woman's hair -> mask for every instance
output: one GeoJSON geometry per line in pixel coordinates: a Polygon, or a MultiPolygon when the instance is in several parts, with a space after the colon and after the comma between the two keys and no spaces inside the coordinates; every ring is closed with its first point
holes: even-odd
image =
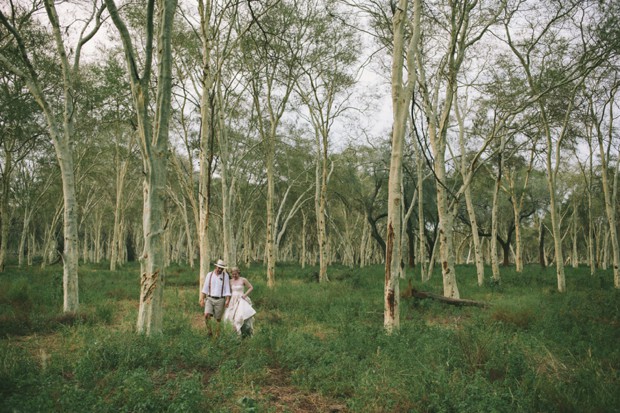
{"type": "Polygon", "coordinates": [[[240,275],[240,272],[239,267],[235,267],[237,266],[231,268],[231,273],[236,272],[238,272],[240,275]]]}

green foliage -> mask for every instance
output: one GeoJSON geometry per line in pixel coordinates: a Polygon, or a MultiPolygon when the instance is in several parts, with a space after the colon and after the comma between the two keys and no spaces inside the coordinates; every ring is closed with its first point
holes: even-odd
{"type": "MultiPolygon", "coordinates": [[[[195,270],[182,267],[169,268],[165,296],[164,334],[153,338],[136,334],[134,328],[139,289],[137,266],[113,273],[95,266],[81,267],[81,313],[68,315],[58,314],[59,299],[54,292],[58,268],[22,272],[10,269],[0,276],[0,304],[2,312],[0,351],[0,411],[127,412],[159,411],[166,412],[193,411],[227,412],[294,411],[312,406],[315,411],[328,411],[336,406],[347,411],[386,411],[454,412],[467,411],[512,412],[549,411],[614,412],[620,404],[618,392],[620,364],[620,302],[618,292],[608,287],[610,271],[591,278],[588,270],[567,270],[569,293],[554,292],[554,271],[531,266],[522,275],[503,268],[501,285],[478,287],[474,268],[457,267],[462,297],[488,302],[489,308],[447,306],[433,300],[401,299],[401,330],[388,337],[383,330],[383,275],[381,266],[358,269],[330,266],[330,283],[320,285],[313,276],[317,269],[282,264],[277,270],[277,284],[273,290],[267,289],[262,266],[243,270],[254,285],[253,300],[258,311],[254,336],[242,340],[226,325],[216,339],[207,338],[197,300],[195,270]]],[[[441,292],[441,279],[436,273],[428,284],[419,284],[417,268],[412,282],[417,290],[441,292]]]]}

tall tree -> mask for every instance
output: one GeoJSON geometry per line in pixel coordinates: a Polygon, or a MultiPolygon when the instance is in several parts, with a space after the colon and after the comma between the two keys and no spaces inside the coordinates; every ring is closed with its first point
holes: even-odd
{"type": "Polygon", "coordinates": [[[81,28],[77,33],[77,42],[69,48],[67,32],[76,21],[64,26],[61,23],[53,0],[44,0],[45,11],[51,30],[51,35],[56,55],[54,58],[61,71],[62,91],[61,95],[62,103],[59,108],[56,102],[57,96],[49,96],[43,73],[46,65],[40,60],[40,51],[35,50],[37,45],[46,44],[37,42],[32,30],[36,27],[33,17],[40,2],[33,1],[30,9],[26,10],[11,0],[11,15],[7,16],[0,9],[0,22],[10,34],[11,44],[0,51],[0,64],[24,81],[35,100],[41,108],[47,124],[61,171],[64,209],[63,221],[64,229],[63,256],[63,311],[68,312],[76,312],[79,307],[78,278],[78,261],[79,257],[76,191],[72,148],[75,124],[77,117],[76,98],[78,91],[80,62],[83,47],[94,37],[101,25],[101,18],[104,8],[99,1],[94,1],[82,24],[81,28]],[[17,59],[12,59],[9,49],[16,50],[17,59]]]}
{"type": "MultiPolygon", "coordinates": [[[[444,23],[438,26],[444,29],[447,42],[443,45],[427,42],[425,52],[420,46],[417,51],[420,57],[417,61],[421,105],[428,122],[428,132],[433,160],[433,169],[437,184],[437,206],[440,226],[439,233],[439,244],[443,283],[443,292],[446,297],[460,298],[455,271],[455,255],[453,249],[453,228],[455,211],[460,193],[468,185],[475,168],[475,164],[478,156],[473,157],[468,176],[460,190],[454,194],[450,192],[448,180],[446,162],[448,132],[455,93],[458,87],[458,77],[468,50],[483,37],[491,25],[496,23],[498,17],[505,7],[505,1],[492,4],[475,0],[464,0],[435,4],[433,9],[444,23]],[[428,52],[431,47],[441,49],[440,59],[431,67],[428,52]],[[435,70],[427,74],[429,68],[435,70]]],[[[483,146],[482,150],[489,144],[488,139],[483,146]]],[[[431,21],[435,22],[435,16],[430,16],[431,21]]]]}
{"type": "Polygon", "coordinates": [[[341,21],[334,16],[335,10],[321,11],[317,3],[312,2],[312,16],[309,22],[310,28],[308,36],[312,41],[309,51],[302,62],[302,74],[297,82],[297,91],[308,113],[307,119],[313,128],[316,142],[316,167],[315,206],[319,253],[319,282],[328,281],[326,247],[327,249],[327,190],[329,170],[329,148],[334,122],[347,111],[353,85],[355,81],[349,70],[357,57],[357,38],[349,27],[341,25],[341,21]]]}
{"type": "Polygon", "coordinates": [[[545,161],[550,199],[550,214],[554,244],[554,250],[558,292],[566,292],[566,286],[562,237],[557,184],[559,168],[562,163],[561,153],[563,145],[569,137],[571,128],[571,118],[578,93],[586,76],[606,59],[608,50],[601,50],[584,37],[576,43],[564,33],[580,30],[583,35],[584,11],[580,9],[581,1],[553,2],[549,8],[547,4],[538,4],[539,9],[533,8],[523,10],[518,6],[506,13],[512,19],[516,17],[537,22],[525,33],[526,38],[518,38],[508,24],[508,19],[504,24],[507,43],[512,51],[524,73],[532,101],[539,110],[540,128],[546,144],[545,161]],[[554,99],[568,105],[558,112],[553,104],[554,99]],[[579,22],[577,27],[559,29],[564,23],[579,22]],[[545,20],[541,22],[540,16],[545,16],[545,20]],[[565,57],[571,55],[570,60],[565,57]]]}
{"type": "Polygon", "coordinates": [[[279,2],[264,15],[259,24],[254,26],[243,48],[258,130],[263,143],[263,149],[267,181],[266,208],[266,231],[265,252],[267,264],[267,284],[272,289],[275,285],[276,243],[275,207],[276,153],[276,145],[285,113],[289,107],[290,101],[299,72],[299,56],[304,50],[305,33],[307,29],[304,22],[306,10],[305,3],[297,0],[279,2]]]}
{"type": "MultiPolygon", "coordinates": [[[[611,243],[613,264],[614,284],[615,288],[620,288],[620,254],[616,220],[617,212],[617,184],[618,174],[617,169],[612,172],[609,167],[610,159],[610,151],[612,146],[614,125],[614,108],[616,105],[616,97],[620,83],[616,78],[603,103],[600,116],[595,111],[595,106],[592,97],[589,97],[589,103],[588,107],[594,128],[598,144],[601,167],[602,183],[606,216],[609,223],[609,232],[611,243]],[[605,118],[608,113],[606,127],[605,125],[605,118]]],[[[620,158],[615,161],[620,165],[620,158]]]]}
{"type": "Polygon", "coordinates": [[[414,0],[411,21],[408,15],[409,0],[400,0],[397,6],[392,19],[392,28],[394,35],[391,77],[392,83],[392,109],[393,113],[392,138],[392,145],[388,186],[388,204],[384,295],[384,327],[388,333],[400,328],[399,309],[399,283],[402,261],[402,216],[403,212],[402,189],[402,171],[403,149],[407,127],[407,122],[413,91],[417,80],[416,61],[416,52],[420,38],[421,0],[414,0]],[[408,27],[412,30],[408,43],[405,34],[408,27]],[[403,79],[405,67],[405,55],[406,57],[406,80],[403,79]]]}
{"type": "Polygon", "coordinates": [[[148,0],[145,19],[145,54],[142,59],[144,66],[141,72],[139,65],[140,60],[133,42],[128,28],[120,14],[114,0],[105,0],[110,16],[120,35],[124,49],[128,75],[135,107],[145,176],[144,181],[144,198],[143,217],[144,247],[141,259],[141,283],[140,304],[137,323],[137,332],[149,335],[162,333],[163,311],[164,263],[166,246],[164,242],[165,222],[165,203],[171,103],[172,77],[172,30],[177,1],[173,0],[148,0]],[[150,85],[152,72],[155,29],[157,29],[157,87],[155,103],[155,113],[151,114],[150,85]],[[156,2],[158,15],[155,21],[156,2]]]}
{"type": "Polygon", "coordinates": [[[26,157],[32,153],[35,145],[41,144],[43,132],[39,122],[40,114],[37,109],[37,105],[25,89],[23,82],[13,74],[3,71],[0,75],[0,137],[0,204],[0,272],[4,271],[9,241],[9,229],[11,220],[10,201],[13,193],[12,186],[14,182],[14,172],[26,157]]]}

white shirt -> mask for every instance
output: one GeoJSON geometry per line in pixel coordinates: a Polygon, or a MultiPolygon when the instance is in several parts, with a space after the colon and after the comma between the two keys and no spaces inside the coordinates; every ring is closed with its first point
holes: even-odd
{"type": "Polygon", "coordinates": [[[224,271],[218,275],[213,270],[206,275],[202,293],[208,296],[217,297],[224,297],[232,295],[231,291],[230,282],[230,276],[224,271]]]}

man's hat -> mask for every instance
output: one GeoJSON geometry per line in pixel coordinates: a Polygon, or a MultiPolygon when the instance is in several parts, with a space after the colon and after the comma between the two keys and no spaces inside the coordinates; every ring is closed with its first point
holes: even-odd
{"type": "Polygon", "coordinates": [[[225,269],[226,267],[226,265],[224,261],[220,259],[218,259],[218,260],[215,264],[216,267],[219,267],[225,269]]]}

